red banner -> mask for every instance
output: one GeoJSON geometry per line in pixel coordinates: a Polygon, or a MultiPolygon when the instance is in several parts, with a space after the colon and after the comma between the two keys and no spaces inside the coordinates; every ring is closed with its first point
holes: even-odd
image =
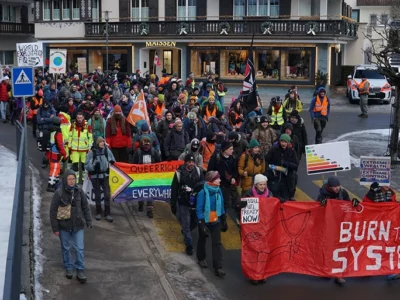
{"type": "Polygon", "coordinates": [[[242,236],[242,268],[245,276],[254,280],[260,280],[281,273],[295,273],[326,277],[350,277],[380,275],[386,275],[400,273],[400,205],[396,203],[364,203],[354,208],[350,201],[329,200],[326,207],[317,202],[288,202],[281,204],[277,198],[260,198],[258,205],[259,223],[242,224],[241,228],[242,236]]]}

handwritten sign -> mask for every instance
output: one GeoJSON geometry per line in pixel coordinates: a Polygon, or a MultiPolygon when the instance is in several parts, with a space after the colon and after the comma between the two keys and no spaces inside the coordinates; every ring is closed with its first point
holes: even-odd
{"type": "Polygon", "coordinates": [[[86,64],[87,66],[86,57],[79,57],[77,58],[78,66],[78,73],[87,73],[86,64]]]}
{"type": "Polygon", "coordinates": [[[18,66],[33,67],[39,67],[43,66],[43,62],[44,58],[43,53],[43,44],[40,42],[36,43],[17,43],[16,45],[18,66]]]}
{"type": "Polygon", "coordinates": [[[259,223],[259,199],[257,198],[243,198],[240,200],[245,201],[243,200],[247,201],[247,206],[241,210],[241,224],[259,223]]]}
{"type": "Polygon", "coordinates": [[[360,156],[360,185],[369,185],[374,182],[378,182],[382,186],[390,186],[391,168],[391,162],[390,157],[382,157],[364,156],[360,156]]]}

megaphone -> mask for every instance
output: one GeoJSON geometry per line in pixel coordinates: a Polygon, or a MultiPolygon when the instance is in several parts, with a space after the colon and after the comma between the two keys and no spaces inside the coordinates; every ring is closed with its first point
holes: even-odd
{"type": "Polygon", "coordinates": [[[282,173],[287,176],[288,170],[288,169],[281,166],[278,166],[270,164],[269,167],[270,169],[274,171],[278,171],[282,173]]]}

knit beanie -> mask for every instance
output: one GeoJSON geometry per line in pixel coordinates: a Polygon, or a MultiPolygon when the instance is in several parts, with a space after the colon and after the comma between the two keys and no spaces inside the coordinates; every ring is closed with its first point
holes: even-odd
{"type": "Polygon", "coordinates": [[[114,110],[114,112],[122,112],[122,110],[120,106],[121,105],[116,104],[118,105],[115,105],[114,110]]]}
{"type": "Polygon", "coordinates": [[[336,176],[330,176],[327,181],[328,186],[331,187],[337,187],[341,185],[340,182],[339,178],[336,176]]]}
{"type": "Polygon", "coordinates": [[[232,147],[233,147],[233,144],[231,142],[227,141],[223,141],[221,145],[221,151],[223,152],[232,147]]]}
{"type": "Polygon", "coordinates": [[[219,119],[225,114],[221,111],[217,110],[216,115],[217,118],[219,119]]]}
{"type": "Polygon", "coordinates": [[[175,121],[175,125],[179,124],[183,124],[182,120],[180,118],[176,118],[175,121]]]}
{"type": "Polygon", "coordinates": [[[141,126],[141,130],[142,132],[146,132],[149,131],[149,124],[148,126],[147,122],[143,123],[141,126]]]}
{"type": "Polygon", "coordinates": [[[229,132],[228,136],[228,140],[232,140],[237,141],[239,138],[239,136],[237,132],[232,131],[230,132],[229,132]]]}
{"type": "Polygon", "coordinates": [[[98,146],[100,142],[104,141],[106,140],[102,137],[98,137],[96,140],[96,146],[98,146]]]}
{"type": "Polygon", "coordinates": [[[164,94],[159,93],[161,94],[158,95],[158,101],[162,103],[164,102],[164,96],[165,98],[164,94]]]}
{"type": "Polygon", "coordinates": [[[259,140],[253,139],[252,138],[248,146],[249,149],[252,149],[256,147],[260,147],[260,143],[257,141],[259,140]]]}
{"type": "Polygon", "coordinates": [[[266,116],[262,116],[260,119],[260,124],[262,124],[268,122],[270,121],[268,121],[266,116]]]}
{"type": "Polygon", "coordinates": [[[208,171],[205,176],[205,180],[209,182],[213,182],[221,177],[220,176],[218,172],[219,171],[208,171]]]}
{"type": "Polygon", "coordinates": [[[255,185],[261,182],[268,182],[268,178],[262,174],[257,174],[256,176],[255,174],[254,181],[254,185],[255,185]]]}
{"type": "Polygon", "coordinates": [[[285,134],[282,134],[279,139],[281,142],[282,140],[288,143],[290,143],[291,139],[289,135],[285,134]]]}
{"type": "Polygon", "coordinates": [[[289,129],[293,132],[293,124],[291,123],[286,123],[284,127],[284,130],[289,129]]]}

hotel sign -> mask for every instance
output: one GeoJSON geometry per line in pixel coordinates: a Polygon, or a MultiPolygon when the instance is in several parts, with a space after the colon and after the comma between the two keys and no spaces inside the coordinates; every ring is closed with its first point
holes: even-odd
{"type": "Polygon", "coordinates": [[[146,42],[146,47],[176,47],[176,42],[159,41],[155,41],[157,42],[146,42]]]}

